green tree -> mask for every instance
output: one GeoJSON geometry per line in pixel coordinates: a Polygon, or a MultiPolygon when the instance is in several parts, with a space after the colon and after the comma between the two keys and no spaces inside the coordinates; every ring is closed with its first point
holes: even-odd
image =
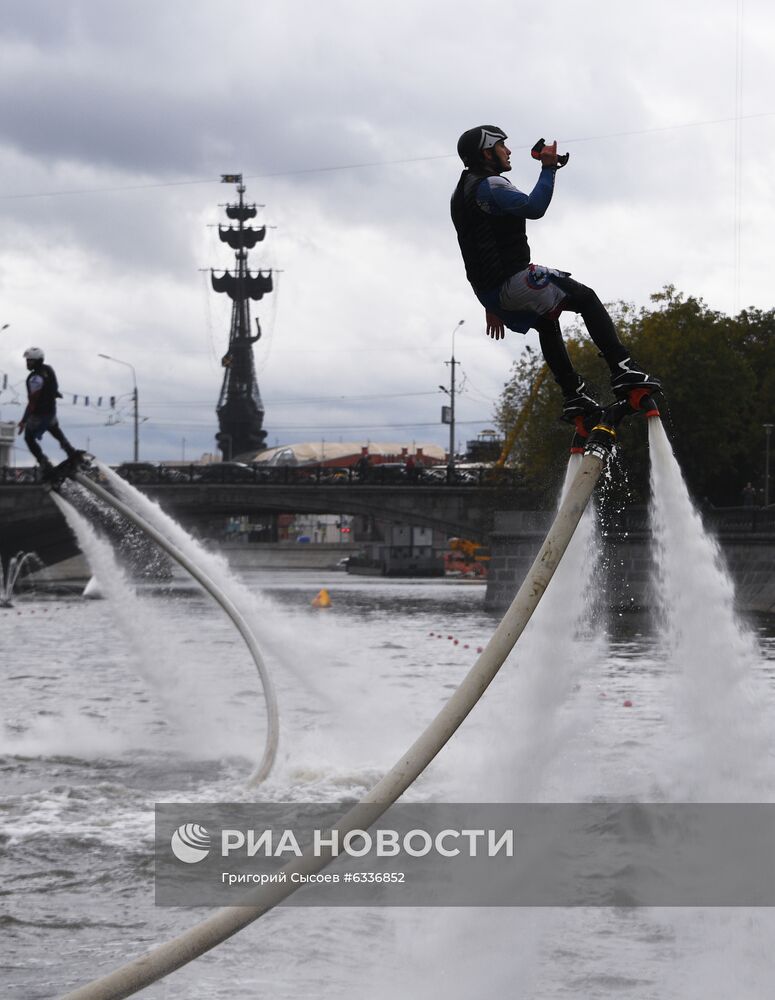
{"type": "MultiPolygon", "coordinates": [[[[739,505],[741,491],[747,480],[762,486],[764,438],[762,424],[775,418],[775,356],[772,349],[775,311],[744,310],[736,319],[712,310],[700,299],[681,295],[671,285],[651,297],[652,306],[639,309],[621,302],[611,309],[622,339],[640,365],[658,375],[663,382],[662,417],[687,482],[695,497],[719,505],[739,505]]],[[[542,364],[535,352],[526,352],[514,365],[496,409],[496,420],[505,434],[526,411],[525,424],[509,460],[523,473],[526,485],[550,504],[562,475],[572,430],[556,419],[561,406],[561,392],[550,376],[530,395],[542,364]]],[[[648,453],[645,420],[636,417],[623,423],[619,435],[619,472],[615,489],[629,502],[645,502],[648,494],[648,453]]],[[[583,329],[576,321],[565,335],[571,359],[603,401],[610,400],[609,371],[583,329]]]]}

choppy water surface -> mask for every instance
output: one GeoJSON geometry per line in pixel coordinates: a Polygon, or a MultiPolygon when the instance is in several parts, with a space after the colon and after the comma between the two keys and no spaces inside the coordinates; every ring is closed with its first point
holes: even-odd
{"type": "MultiPolygon", "coordinates": [[[[54,998],[194,924],[208,911],[158,909],[153,904],[153,808],[155,801],[332,800],[364,793],[427,724],[473,662],[498,621],[482,610],[483,588],[462,582],[387,581],[307,572],[247,573],[241,578],[281,701],[281,748],[277,767],[257,797],[243,786],[263,747],[264,717],[254,665],[224,614],[200,591],[139,594],[106,564],[101,571],[114,577],[108,601],[25,597],[0,615],[3,656],[2,803],[3,995],[12,998],[54,998]],[[310,602],[323,585],[331,592],[333,607],[315,611],[310,602]]],[[[775,621],[759,619],[741,629],[726,598],[706,577],[689,597],[682,629],[664,608],[661,618],[592,616],[588,598],[602,583],[594,578],[595,528],[586,522],[532,625],[465,726],[410,791],[412,798],[442,801],[775,801],[773,660],[775,621]],[[713,616],[689,613],[707,601],[713,616]]],[[[222,946],[142,993],[157,998],[279,998],[508,997],[653,998],[764,997],[775,988],[774,917],[771,910],[565,909],[296,909],[274,911],[222,946]]],[[[678,568],[667,555],[662,570],[673,580],[678,568]]]]}

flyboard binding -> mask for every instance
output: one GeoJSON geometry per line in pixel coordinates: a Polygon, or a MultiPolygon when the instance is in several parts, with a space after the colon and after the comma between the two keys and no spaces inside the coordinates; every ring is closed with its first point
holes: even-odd
{"type": "Polygon", "coordinates": [[[660,412],[654,395],[662,391],[656,379],[650,386],[642,386],[631,388],[615,402],[606,407],[601,407],[599,411],[573,418],[575,429],[570,450],[571,454],[584,454],[590,442],[590,435],[608,429],[613,432],[624,417],[643,412],[647,418],[659,416],[660,412]]]}
{"type": "Polygon", "coordinates": [[[58,491],[66,479],[73,478],[77,472],[85,470],[89,468],[93,456],[84,451],[79,450],[72,456],[55,466],[50,464],[41,468],[41,477],[43,485],[49,490],[58,491]]]}

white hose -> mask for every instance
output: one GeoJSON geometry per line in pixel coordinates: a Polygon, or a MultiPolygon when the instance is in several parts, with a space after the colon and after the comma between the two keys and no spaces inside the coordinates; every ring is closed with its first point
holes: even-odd
{"type": "MultiPolygon", "coordinates": [[[[367,829],[413,782],[454,734],[488,687],[526,626],[545,591],[580,520],[605,463],[603,458],[586,453],[537,557],[506,614],[479,658],[440,712],[391,770],[335,826],[342,836],[351,829],[367,829]]],[[[312,873],[326,866],[331,856],[317,856],[309,852],[284,867],[286,882],[272,884],[252,894],[245,905],[227,907],[173,939],[107,975],[68,994],[63,1000],[120,1000],[133,994],[210,950],[254,921],[295,891],[301,883],[290,880],[293,872],[312,873]]]]}
{"type": "Polygon", "coordinates": [[[267,719],[267,729],[266,742],[262,758],[248,780],[249,787],[258,784],[268,776],[275,761],[279,739],[279,725],[277,701],[273,685],[266,669],[260,650],[247,622],[234,604],[206,574],[198,567],[177,547],[133,509],[82,473],[76,473],[74,477],[79,484],[115,509],[149,536],[198,581],[226,612],[239,631],[249,650],[257,668],[263,689],[267,719]]]}

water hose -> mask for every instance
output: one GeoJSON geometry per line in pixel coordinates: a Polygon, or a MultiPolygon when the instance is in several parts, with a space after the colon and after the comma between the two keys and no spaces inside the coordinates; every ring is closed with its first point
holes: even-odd
{"type": "MultiPolygon", "coordinates": [[[[416,779],[446,744],[474,707],[496,675],[528,623],[546,589],[578,525],[610,453],[606,437],[601,437],[600,443],[585,455],[532,566],[508,610],[479,658],[445,705],[415,742],[378,783],[334,827],[342,836],[350,830],[366,829],[382,815],[416,779]]],[[[173,939],[106,975],[67,994],[63,1000],[121,1000],[148,986],[220,944],[273,908],[298,888],[300,883],[291,881],[291,873],[313,873],[326,866],[331,859],[331,854],[319,856],[308,851],[284,867],[287,881],[270,884],[246,897],[245,905],[225,907],[173,939]]]]}
{"type": "Polygon", "coordinates": [[[133,509],[82,473],[77,471],[72,478],[105,503],[111,506],[150,537],[203,586],[224,610],[239,631],[256,665],[263,688],[267,720],[267,733],[263,756],[248,780],[248,785],[253,786],[264,780],[269,774],[276,758],[279,739],[279,726],[277,700],[273,685],[267,671],[258,645],[247,622],[234,604],[207,575],[188,558],[183,552],[133,509]]]}

